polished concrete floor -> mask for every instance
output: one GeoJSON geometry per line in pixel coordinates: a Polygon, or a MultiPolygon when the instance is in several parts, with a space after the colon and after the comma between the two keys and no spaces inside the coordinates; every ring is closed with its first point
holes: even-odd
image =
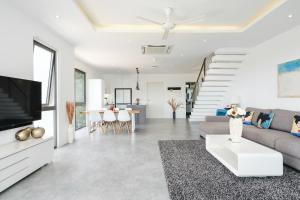
{"type": "Polygon", "coordinates": [[[97,132],[88,135],[86,129],[77,132],[76,142],[56,150],[53,162],[39,170],[0,194],[0,200],[168,200],[169,198],[158,147],[158,140],[183,139],[199,139],[199,132],[197,123],[190,123],[183,119],[177,119],[175,122],[170,119],[153,119],[148,121],[145,125],[138,125],[137,129],[135,134],[131,135],[124,133],[115,135],[111,132],[104,134],[97,132]]]}

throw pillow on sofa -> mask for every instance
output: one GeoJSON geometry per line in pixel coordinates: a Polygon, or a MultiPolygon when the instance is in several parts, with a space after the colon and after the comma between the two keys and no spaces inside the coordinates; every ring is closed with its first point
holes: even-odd
{"type": "Polygon", "coordinates": [[[291,133],[293,135],[300,137],[300,117],[299,115],[295,115],[293,118],[293,123],[291,133]]]}
{"type": "Polygon", "coordinates": [[[252,125],[252,120],[254,113],[254,111],[247,111],[246,114],[243,119],[243,124],[248,125],[252,125]]]}
{"type": "Polygon", "coordinates": [[[266,113],[260,112],[259,116],[258,114],[257,122],[257,126],[258,128],[267,129],[269,128],[273,119],[274,115],[274,113],[266,113]]]}

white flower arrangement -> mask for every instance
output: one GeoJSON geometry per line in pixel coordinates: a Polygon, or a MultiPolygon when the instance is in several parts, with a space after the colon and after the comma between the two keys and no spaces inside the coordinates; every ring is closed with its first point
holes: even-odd
{"type": "Polygon", "coordinates": [[[246,111],[238,107],[234,106],[232,106],[227,112],[227,116],[230,116],[228,117],[236,119],[244,117],[246,115],[246,111]]]}

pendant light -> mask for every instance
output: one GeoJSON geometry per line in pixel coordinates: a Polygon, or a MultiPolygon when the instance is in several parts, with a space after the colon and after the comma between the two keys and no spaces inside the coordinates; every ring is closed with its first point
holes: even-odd
{"type": "Polygon", "coordinates": [[[138,68],[136,68],[137,78],[136,90],[140,90],[139,83],[139,73],[140,73],[138,68]]]}

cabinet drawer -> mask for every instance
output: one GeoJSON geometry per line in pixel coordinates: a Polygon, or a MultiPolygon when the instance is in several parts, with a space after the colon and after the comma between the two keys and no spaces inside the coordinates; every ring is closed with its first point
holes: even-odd
{"type": "Polygon", "coordinates": [[[21,160],[18,160],[20,161],[14,163],[7,167],[0,170],[0,183],[11,177],[12,177],[16,174],[17,174],[21,171],[27,168],[29,168],[29,160],[31,160],[27,157],[26,157],[21,160]]]}
{"type": "Polygon", "coordinates": [[[28,168],[23,168],[18,171],[11,176],[8,177],[4,180],[0,182],[0,192],[1,192],[7,188],[14,184],[29,174],[29,168],[27,167],[28,168]]]}
{"type": "Polygon", "coordinates": [[[26,158],[29,157],[29,152],[28,150],[24,150],[24,151],[16,153],[17,154],[13,154],[7,157],[0,159],[0,171],[26,158]]]}

